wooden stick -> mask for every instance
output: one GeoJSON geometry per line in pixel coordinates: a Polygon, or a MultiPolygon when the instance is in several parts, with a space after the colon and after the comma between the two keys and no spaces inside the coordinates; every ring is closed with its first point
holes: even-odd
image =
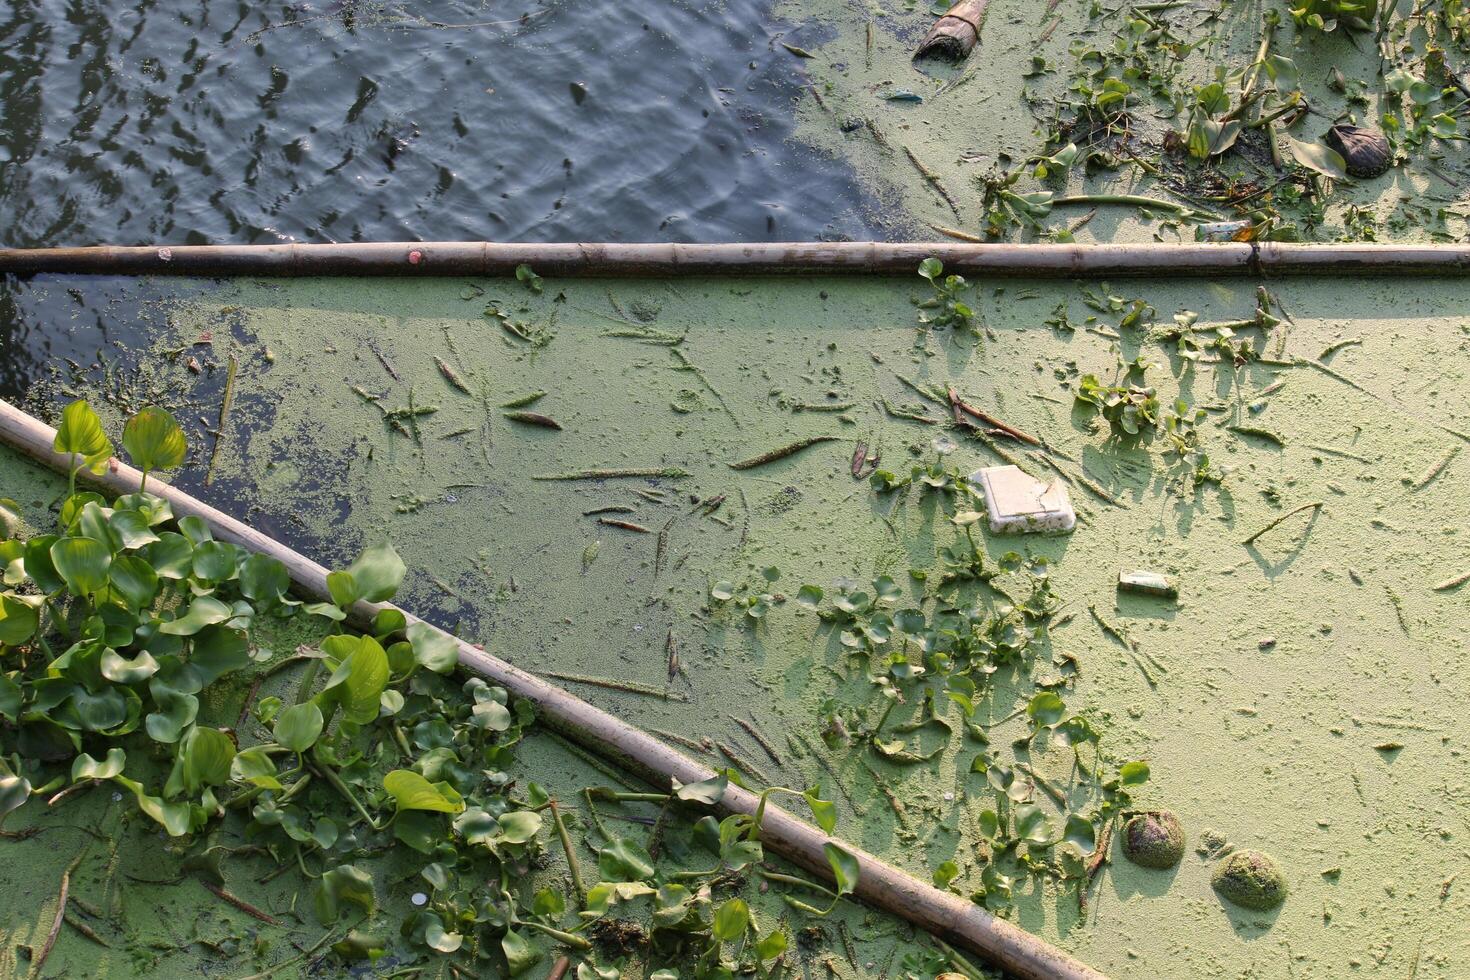
{"type": "Polygon", "coordinates": [[[211,486],[218,456],[224,437],[228,414],[231,407],[238,365],[235,355],[229,355],[227,373],[213,446],[204,478],[204,486],[211,486]]]}
{"type": "Polygon", "coordinates": [[[241,899],[216,884],[201,879],[201,885],[217,897],[249,915],[263,922],[277,926],[282,925],[281,921],[248,902],[241,899]]]}
{"type": "Polygon", "coordinates": [[[978,418],[994,428],[1011,437],[1038,447],[1042,446],[1041,441],[976,408],[962,400],[958,395],[955,389],[951,387],[948,391],[948,396],[954,409],[956,422],[961,424],[965,424],[961,417],[962,412],[978,418]]]}
{"type": "Polygon", "coordinates": [[[820,443],[837,440],[835,436],[816,436],[798,441],[745,460],[729,463],[730,468],[737,470],[746,470],[755,468],[789,457],[806,448],[820,443]]]}
{"type": "Polygon", "coordinates": [[[78,854],[64,870],[60,880],[58,903],[54,919],[41,950],[33,962],[30,976],[39,977],[45,961],[51,952],[56,942],[65,917],[68,899],[71,875],[82,859],[83,854],[78,854]]]}
{"type": "Polygon", "coordinates": [[[721,243],[713,244],[427,242],[184,246],[102,246],[38,249],[0,249],[0,274],[125,274],[211,276],[325,276],[329,275],[510,276],[520,264],[530,264],[544,276],[592,275],[613,277],[841,273],[912,275],[924,258],[937,257],[949,271],[964,275],[1164,277],[1200,275],[1318,275],[1335,277],[1470,274],[1470,245],[1254,243],[1150,243],[1122,244],[984,243],[940,241],[902,243],[870,242],[721,243]]]}
{"type": "MultiPolygon", "coordinates": [[[[962,896],[947,893],[898,869],[850,843],[831,837],[776,805],[766,805],[760,839],[765,847],[825,882],[835,880],[824,847],[831,842],[852,856],[861,868],[854,896],[987,959],[1022,980],[1103,980],[1102,974],[962,896]]],[[[547,728],[636,773],[663,790],[675,779],[684,784],[715,778],[714,769],[689,758],[650,735],[534,675],[469,644],[401,609],[408,624],[418,623],[458,646],[460,668],[533,703],[539,721],[547,728]]],[[[216,538],[283,561],[299,593],[325,602],[329,597],[325,567],[155,477],[149,481],[150,491],[168,501],[176,517],[196,516],[211,526],[216,538]]],[[[61,473],[69,472],[68,456],[53,452],[55,430],[0,399],[0,442],[61,473]]],[[[137,491],[142,473],[113,458],[99,477],[84,468],[80,477],[89,484],[118,495],[137,491]]],[[[719,805],[722,812],[755,815],[759,796],[732,784],[719,805]]],[[[350,624],[366,628],[387,605],[359,602],[348,610],[350,624]]]]}
{"type": "Polygon", "coordinates": [[[1282,515],[1259,530],[1243,541],[1242,545],[1249,545],[1268,532],[1281,524],[1291,517],[1304,511],[1320,509],[1324,505],[1322,501],[1317,501],[1300,506],[1282,515]]]}

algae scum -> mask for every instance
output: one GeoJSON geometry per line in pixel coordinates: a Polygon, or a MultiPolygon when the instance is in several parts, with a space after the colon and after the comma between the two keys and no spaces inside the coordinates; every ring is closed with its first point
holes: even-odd
{"type": "MultiPolygon", "coordinates": [[[[911,871],[981,900],[1111,976],[1464,976],[1470,963],[1463,937],[1468,792],[1457,706],[1467,558],[1457,502],[1464,489],[1467,326],[1438,312],[1464,302],[1460,283],[1322,285],[1182,282],[1167,286],[968,283],[954,293],[977,311],[973,329],[916,325],[934,291],[924,280],[520,281],[366,283],[346,280],[190,287],[135,314],[163,322],[153,351],[103,351],[115,392],[154,391],[189,425],[194,458],[180,482],[337,567],[386,533],[411,569],[400,602],[757,785],[822,786],[839,811],[838,833],[911,871]],[[1080,524],[1066,537],[990,537],[954,477],[1008,460],[1045,479],[1063,472],[1080,524]],[[1179,866],[1150,871],[1121,855],[1121,823],[1085,827],[1105,803],[1091,775],[1102,759],[1136,811],[1172,810],[1186,839],[1179,866]],[[920,649],[939,609],[973,607],[1003,616],[969,689],[920,649]],[[1226,861],[1251,850],[1266,853],[1285,875],[1286,903],[1263,912],[1222,902],[1211,882],[1226,861]],[[948,386],[968,404],[1043,442],[1044,448],[949,424],[948,386]],[[1117,590],[1119,573],[1160,572],[1178,589],[1178,600],[1117,590]],[[202,486],[230,360],[237,368],[211,487],[202,486]],[[1112,845],[1080,910],[1076,892],[1105,835],[1112,845]],[[745,470],[730,466],[806,441],[811,445],[745,470]],[[1004,619],[1007,602],[1045,615],[1004,619]]],[[[287,953],[285,937],[248,967],[257,923],[191,890],[107,876],[101,852],[81,882],[113,881],[124,908],[97,929],[147,947],[153,936],[210,972],[248,973],[287,953]]],[[[782,905],[776,888],[756,911],[796,937],[787,969],[849,976],[918,975],[940,968],[928,941],[874,913],[840,902],[837,925],[782,905]]],[[[50,832],[13,848],[6,888],[28,897],[5,921],[10,945],[36,943],[66,859],[50,832]]],[[[303,948],[321,936],[292,873],[256,887],[274,865],[242,854],[225,867],[229,886],[287,922],[303,948]]],[[[546,736],[528,735],[517,771],[564,796],[611,780],[546,736]]],[[[97,791],[46,816],[20,810],[6,827],[108,819],[147,835],[137,816],[97,791]]],[[[38,406],[94,394],[103,371],[84,358],[33,389],[38,406]]],[[[6,488],[39,524],[57,486],[7,456],[6,488]]],[[[141,968],[67,930],[46,969],[102,961],[118,976],[141,968]]],[[[393,855],[379,890],[400,916],[413,889],[414,863],[393,855]]],[[[138,876],[161,878],[155,846],[119,850],[138,876]]],[[[25,295],[26,310],[50,312],[61,282],[38,280],[25,295]]],[[[565,867],[550,846],[545,881],[565,883],[565,867]]],[[[310,637],[255,641],[283,653],[310,637]]],[[[575,834],[600,841],[578,813],[575,834]]]]}

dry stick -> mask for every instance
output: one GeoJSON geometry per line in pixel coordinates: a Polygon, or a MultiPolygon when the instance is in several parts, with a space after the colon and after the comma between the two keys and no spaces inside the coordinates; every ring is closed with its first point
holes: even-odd
{"type": "Polygon", "coordinates": [[[583,675],[546,671],[545,676],[576,683],[580,683],[615,690],[658,697],[667,700],[688,701],[681,695],[676,695],[666,690],[636,683],[583,675]]]}
{"type": "Polygon", "coordinates": [[[1470,571],[1440,582],[1432,586],[1433,591],[1447,591],[1455,588],[1465,583],[1470,580],[1470,571]]]}
{"type": "Polygon", "coordinates": [[[774,785],[774,781],[757,766],[741,755],[731,746],[724,742],[715,741],[715,745],[724,756],[740,771],[756,779],[766,786],[774,785]]]}
{"type": "Polygon", "coordinates": [[[281,921],[253,905],[227,891],[222,887],[208,881],[201,880],[201,884],[214,895],[253,917],[269,924],[278,926],[282,925],[281,921]]]}
{"type": "Polygon", "coordinates": [[[433,359],[440,373],[452,387],[467,395],[473,394],[451,365],[441,358],[435,355],[433,359]]]}
{"type": "Polygon", "coordinates": [[[503,417],[512,421],[560,431],[564,428],[555,420],[550,417],[540,413],[520,410],[503,412],[503,417]]]}
{"type": "Polygon", "coordinates": [[[236,356],[229,355],[225,384],[213,446],[204,479],[204,486],[211,485],[219,452],[224,438],[225,426],[233,398],[235,380],[238,366],[236,356]]]}
{"type": "Polygon", "coordinates": [[[31,977],[38,977],[45,961],[54,947],[65,916],[69,892],[71,875],[80,863],[86,850],[76,856],[63,872],[61,876],[56,914],[42,949],[32,964],[31,977]]]}
{"type": "Polygon", "coordinates": [[[1459,453],[1459,447],[1454,447],[1447,453],[1414,484],[1414,490],[1421,490],[1441,475],[1459,453]]]}
{"type": "Polygon", "coordinates": [[[691,749],[706,754],[712,754],[712,750],[708,744],[703,744],[686,736],[665,730],[649,728],[650,732],[655,735],[664,738],[691,749]]]}
{"type": "MultiPolygon", "coordinates": [[[[976,953],[1022,980],[1102,980],[1102,974],[961,896],[950,894],[903,872],[846,841],[836,840],[780,807],[767,804],[761,834],[762,845],[821,880],[835,880],[824,847],[833,842],[857,861],[860,872],[854,896],[976,953]]],[[[461,668],[530,701],[549,731],[577,740],[665,790],[674,778],[686,784],[714,778],[712,767],[693,761],[648,734],[537,677],[424,622],[424,628],[457,645],[461,668]]],[[[175,515],[199,517],[212,527],[215,537],[284,562],[299,593],[326,601],[326,568],[164,482],[149,482],[150,491],[168,501],[175,515]]],[[[71,469],[69,457],[53,452],[55,430],[0,400],[0,441],[64,475],[71,469]]],[[[141,481],[140,471],[113,459],[100,477],[83,470],[82,480],[115,494],[135,492],[141,481]]],[[[721,812],[754,815],[759,796],[732,784],[718,805],[721,812]]],[[[360,602],[349,609],[349,623],[367,627],[385,605],[360,602]]],[[[404,611],[408,623],[424,621],[404,611]]]]}
{"type": "Polygon", "coordinates": [[[1014,438],[1037,447],[1042,447],[1041,441],[974,407],[961,399],[953,387],[948,389],[948,396],[955,411],[956,421],[960,422],[960,411],[980,419],[989,425],[1014,438]]]}
{"type": "MultiPolygon", "coordinates": [[[[68,914],[64,916],[65,923],[93,942],[105,948],[113,948],[110,943],[84,922],[68,914]]],[[[77,904],[74,899],[72,904],[77,904]]]]}
{"type": "Polygon", "coordinates": [[[775,750],[752,723],[732,714],[726,715],[749,734],[758,744],[772,761],[779,766],[785,765],[775,750]]]}
{"type": "Polygon", "coordinates": [[[955,200],[944,186],[939,175],[925,166],[907,146],[903,146],[904,152],[919,172],[948,205],[957,218],[963,218],[955,200]]]}
{"type": "Polygon", "coordinates": [[[729,463],[730,468],[743,471],[759,467],[789,457],[809,447],[817,444],[837,440],[836,436],[816,436],[795,442],[755,457],[737,462],[729,463]]]}
{"type": "Polygon", "coordinates": [[[1110,819],[1103,830],[1102,837],[1086,867],[1086,876],[1078,892],[1079,911],[1085,916],[1087,909],[1087,895],[1096,877],[1107,857],[1112,835],[1114,821],[1110,819]]]}
{"type": "Polygon", "coordinates": [[[1278,526],[1294,515],[1310,510],[1318,510],[1324,505],[1324,501],[1315,501],[1298,507],[1282,515],[1259,530],[1243,541],[1242,545],[1249,545],[1271,530],[1278,526]]]}
{"type": "Polygon", "coordinates": [[[571,964],[570,958],[566,956],[562,956],[555,961],[548,975],[547,980],[563,980],[569,969],[571,964]]]}
{"type": "Polygon", "coordinates": [[[631,522],[618,519],[603,517],[598,517],[598,523],[608,526],[644,534],[653,533],[650,528],[631,522]]]}
{"type": "Polygon", "coordinates": [[[402,381],[401,376],[384,355],[374,345],[368,344],[369,348],[390,376],[396,381],[402,381]]]}
{"type": "Polygon", "coordinates": [[[680,479],[690,475],[687,471],[676,467],[643,467],[641,468],[597,468],[560,473],[532,475],[532,479],[539,481],[572,481],[638,478],[657,478],[680,479]]]}
{"type": "MultiPolygon", "coordinates": [[[[658,532],[655,553],[654,573],[655,579],[660,575],[667,551],[669,532],[675,518],[671,517],[658,532]]],[[[672,631],[669,635],[670,648],[672,649],[672,631]]]]}

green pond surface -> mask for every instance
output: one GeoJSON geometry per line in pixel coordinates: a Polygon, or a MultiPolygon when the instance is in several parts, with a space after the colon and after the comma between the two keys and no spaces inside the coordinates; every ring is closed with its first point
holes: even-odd
{"type": "MultiPolygon", "coordinates": [[[[1289,321],[1238,334],[1276,364],[1186,363],[1148,333],[1187,309],[1205,326],[1254,316],[1257,284],[1246,280],[1155,283],[979,282],[974,295],[984,326],[977,336],[915,328],[921,280],[798,278],[619,282],[547,280],[540,294],[515,281],[300,281],[146,284],[112,301],[115,318],[148,318],[156,330],[150,349],[108,349],[106,373],[83,357],[28,392],[43,415],[75,393],[109,409],[152,392],[191,427],[190,489],[333,565],[387,534],[412,570],[399,600],[524,668],[650,686],[665,697],[565,681],[578,694],[642,727],[723,744],[775,784],[824,784],[842,812],[838,833],[923,878],[953,859],[964,895],[979,885],[978,814],[995,796],[969,764],[983,746],[932,725],[904,738],[932,761],[899,765],[862,746],[827,748],[820,737],[828,698],[877,717],[877,690],[831,626],[790,600],[754,624],[709,599],[713,583],[757,584],[760,568],[779,567],[775,593],[891,575],[915,604],[926,589],[908,570],[929,569],[958,533],[931,494],[879,495],[849,470],[859,440],[897,474],[942,459],[967,469],[1001,461],[961,431],[895,416],[884,405],[944,418],[898,378],[956,387],[969,402],[1046,441],[1047,452],[1008,442],[1006,454],[1040,477],[1064,469],[1082,520],[1070,536],[984,537],[991,559],[1013,549],[1048,558],[1064,612],[1028,670],[999,674],[976,719],[1005,719],[1043,682],[1096,723],[1116,759],[1147,759],[1153,774],[1134,801],[1178,812],[1189,843],[1176,871],[1144,871],[1114,851],[1082,917],[1073,891],[1019,879],[1012,919],[1112,977],[1458,977],[1470,972],[1465,930],[1470,799],[1463,727],[1465,589],[1433,587],[1470,570],[1462,524],[1469,403],[1463,286],[1451,281],[1266,284],[1289,321]],[[1225,482],[1194,489],[1162,439],[1122,442],[1072,402],[1081,374],[1108,378],[1142,353],[1165,405],[1177,396],[1205,410],[1200,443],[1225,482]],[[1291,892],[1280,911],[1261,915],[1222,904],[1209,887],[1214,862],[1195,851],[1206,831],[1279,860],[1291,892]],[[1117,574],[1141,568],[1177,579],[1178,602],[1118,594],[1117,574]],[[535,476],[614,466],[681,470],[686,477],[561,482],[535,476]],[[227,360],[239,366],[211,486],[203,485],[227,360]],[[809,436],[838,437],[750,471],[727,465],[809,436]],[[559,431],[505,419],[499,405],[541,389],[532,410],[556,420],[559,431]],[[1152,305],[1158,322],[1121,328],[1106,295],[1152,305]],[[382,412],[410,404],[436,408],[400,435],[382,412]],[[614,505],[633,508],[613,515],[650,533],[603,524],[583,512],[614,505]],[[1321,502],[1245,545],[1244,540],[1296,507],[1321,502]],[[1134,642],[1134,651],[1104,631],[1091,610],[1134,642]],[[511,317],[516,334],[483,312],[490,303],[511,317]],[[712,515],[691,501],[725,497],[712,515]],[[773,759],[739,722],[763,732],[773,759]],[[670,636],[682,667],[670,680],[670,636]],[[449,384],[437,357],[472,393],[449,384]]],[[[0,919],[10,952],[49,925],[57,875],[87,836],[59,829],[12,846],[0,887],[20,897],[0,919]]],[[[187,881],[175,887],[126,883],[127,918],[146,936],[243,935],[256,925],[187,881]]],[[[844,910],[854,960],[836,939],[797,960],[810,975],[895,976],[897,958],[924,942],[894,921],[856,907],[844,910]]],[[[99,295],[117,284],[38,279],[26,300],[63,347],[86,348],[90,320],[63,301],[68,287],[99,295]]],[[[149,971],[147,955],[101,950],[67,931],[46,970],[125,977],[149,971]]],[[[1024,717],[991,728],[989,748],[1021,761],[1062,794],[1075,776],[1070,751],[1014,748],[1024,717]]],[[[569,789],[609,779],[544,737],[521,755],[530,778],[569,789]]],[[[5,455],[0,484],[38,524],[60,484],[5,455]]],[[[89,824],[108,834],[128,808],[96,790],[46,822],[89,824]]],[[[120,861],[152,877],[164,846],[133,818],[120,861]]],[[[197,944],[160,960],[229,975],[246,972],[197,944]]],[[[258,892],[263,906],[285,915],[300,884],[289,873],[258,892]]],[[[916,696],[894,711],[895,725],[919,714],[916,696]]],[[[302,637],[257,640],[289,650],[302,637]]]]}

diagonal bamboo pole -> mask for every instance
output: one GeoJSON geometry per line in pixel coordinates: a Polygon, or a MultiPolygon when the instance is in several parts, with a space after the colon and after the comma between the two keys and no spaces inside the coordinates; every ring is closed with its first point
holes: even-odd
{"type": "MultiPolygon", "coordinates": [[[[1102,974],[971,902],[920,881],[860,849],[825,833],[774,805],[765,806],[760,839],[768,848],[824,880],[833,880],[822,845],[832,841],[856,857],[862,867],[855,895],[873,906],[902,917],[951,944],[977,954],[1023,980],[1105,980],[1102,974]]],[[[667,790],[673,777],[687,784],[714,777],[713,769],[691,760],[646,733],[519,668],[427,624],[458,644],[461,667],[533,702],[543,723],[667,790]]],[[[148,483],[150,491],[167,500],[177,517],[196,516],[209,523],[216,537],[283,562],[300,593],[327,600],[326,568],[156,477],[148,483]]],[[[70,471],[70,457],[53,451],[55,429],[0,399],[0,442],[61,473],[70,471]]],[[[99,478],[83,468],[82,477],[114,494],[137,491],[143,474],[114,458],[99,478]]],[[[726,811],[755,815],[758,795],[731,785],[721,805],[726,811]]],[[[360,602],[349,611],[349,621],[364,627],[384,605],[360,602]]],[[[404,610],[409,623],[422,621],[404,610]]]]}
{"type": "Polygon", "coordinates": [[[1463,275],[1470,271],[1470,245],[1245,243],[1025,244],[944,242],[801,242],[744,244],[413,242],[266,245],[112,246],[0,250],[0,274],[76,274],[230,276],[390,275],[395,276],[502,276],[526,263],[539,274],[617,277],[707,275],[874,274],[912,275],[925,257],[939,258],[948,271],[968,275],[1078,277],[1286,276],[1463,275]]]}

